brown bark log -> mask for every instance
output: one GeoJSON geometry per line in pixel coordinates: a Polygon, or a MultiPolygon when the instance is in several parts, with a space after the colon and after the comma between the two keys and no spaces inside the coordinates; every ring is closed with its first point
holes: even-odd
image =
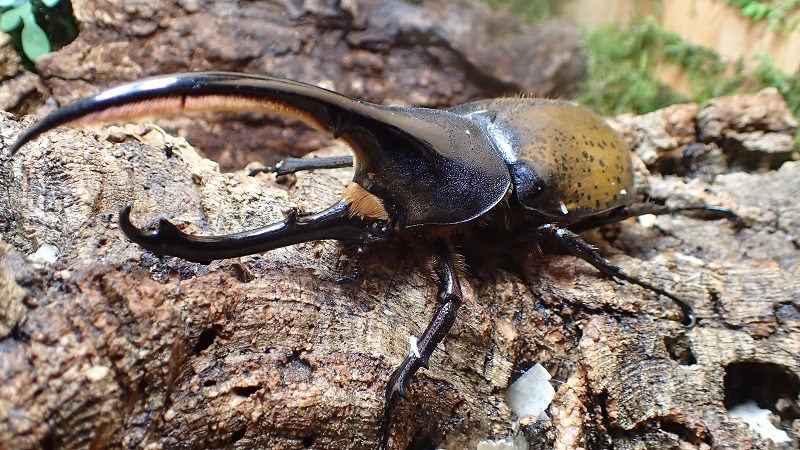
{"type": "MultiPolygon", "coordinates": [[[[435,289],[410,248],[373,248],[366,256],[360,281],[344,286],[331,281],[344,267],[333,243],[311,243],[206,266],[153,255],[126,241],[115,222],[119,207],[133,201],[135,222],[143,227],[164,216],[198,235],[229,233],[280,220],[291,206],[315,211],[335,201],[344,186],[322,171],[280,181],[219,171],[216,164],[199,156],[186,142],[149,125],[99,128],[91,132],[58,129],[9,159],[6,150],[25,125],[4,114],[0,118],[0,434],[0,448],[371,448],[377,439],[385,382],[408,350],[408,335],[420,335],[435,308],[435,289]],[[55,247],[59,258],[51,263],[43,250],[55,247]]],[[[467,302],[452,333],[412,384],[408,401],[400,402],[393,426],[394,448],[423,448],[427,442],[446,448],[474,448],[478,441],[513,435],[515,418],[504,400],[505,387],[525,369],[540,361],[560,382],[548,421],[523,420],[522,433],[533,448],[767,448],[771,445],[726,412],[729,405],[749,399],[780,406],[781,426],[793,428],[797,444],[800,361],[800,210],[794,197],[800,192],[800,163],[785,161],[797,153],[763,151],[782,147],[795,126],[779,96],[766,93],[711,101],[708,106],[678,105],[642,117],[619,117],[616,123],[653,174],[640,167],[640,192],[675,205],[706,203],[731,207],[750,224],[739,232],[726,222],[662,216],[650,228],[631,220],[586,236],[627,271],[663,286],[694,303],[700,322],[690,331],[679,326],[673,304],[629,284],[617,285],[573,257],[514,255],[521,264],[475,267],[462,283],[467,302]]],[[[205,69],[265,71],[310,81],[333,80],[333,88],[386,103],[422,91],[408,103],[441,104],[501,93],[483,90],[480,80],[492,76],[494,88],[510,83],[532,93],[519,68],[506,78],[488,71],[505,63],[466,56],[475,44],[446,35],[447,46],[403,40],[428,35],[398,19],[390,38],[375,37],[389,14],[380,2],[341,2],[340,10],[285,5],[274,13],[247,9],[225,19],[225,3],[206,12],[207,5],[183,1],[178,13],[131,3],[75,2],[85,34],[111,38],[74,44],[40,66],[50,75],[45,81],[62,101],[104,84],[162,71],[205,69]],[[256,40],[243,50],[217,36],[251,16],[250,33],[264,33],[273,45],[256,40]],[[306,43],[287,31],[299,21],[329,37],[306,43]],[[131,38],[137,51],[130,59],[119,48],[131,38]],[[286,57],[271,52],[277,43],[287,44],[286,57]],[[303,69],[291,68],[290,59],[303,57],[303,69]],[[342,82],[348,69],[358,82],[342,82]]],[[[301,151],[328,142],[302,132],[301,151]]],[[[242,130],[234,125],[220,137],[238,146],[242,130]]],[[[430,22],[446,21],[446,13],[417,13],[430,22]]],[[[280,146],[283,141],[259,136],[261,146],[280,146]]]]}
{"type": "MultiPolygon", "coordinates": [[[[144,225],[166,216],[193,233],[216,234],[248,229],[280,219],[291,205],[313,211],[333,202],[343,185],[324,173],[300,174],[293,183],[279,183],[266,176],[251,178],[240,172],[221,174],[214,163],[199,157],[184,140],[172,138],[154,126],[132,125],[87,131],[61,129],[29,145],[14,158],[2,160],[3,245],[0,260],[0,402],[0,440],[9,448],[183,447],[188,448],[369,448],[375,441],[386,379],[408,350],[408,335],[419,335],[433,311],[435,290],[409,249],[375,248],[364,262],[365,276],[352,286],[333,283],[339,250],[332,243],[311,243],[206,266],[153,255],[124,240],[114,218],[122,205],[133,200],[136,223],[144,225]],[[49,245],[58,250],[58,260],[48,263],[40,250],[49,245]]],[[[523,429],[536,448],[618,447],[627,448],[763,448],[769,444],[725,412],[729,402],[749,399],[790,402],[781,418],[790,423],[797,406],[800,336],[797,235],[800,216],[794,197],[800,188],[800,163],[786,162],[778,171],[718,174],[711,183],[658,175],[644,175],[643,192],[676,204],[707,203],[732,207],[750,223],[738,233],[729,223],[662,216],[651,229],[631,221],[590,236],[615,263],[692,301],[701,321],[689,331],[674,321],[675,307],[638,288],[614,284],[574,258],[560,256],[528,257],[517,271],[483,266],[464,280],[466,303],[454,330],[412,386],[409,400],[400,404],[393,431],[397,449],[430,441],[451,449],[511,434],[513,417],[503,399],[504,390],[520,371],[540,361],[562,382],[551,410],[553,420],[534,422],[523,429]],[[761,383],[762,392],[740,386],[746,382],[761,383]]],[[[652,117],[619,118],[629,137],[687,128],[664,121],[662,131],[652,127],[652,117]]],[[[6,148],[31,119],[19,124],[6,114],[1,123],[6,148]]],[[[679,105],[658,116],[692,118],[697,106],[679,105]]]]}

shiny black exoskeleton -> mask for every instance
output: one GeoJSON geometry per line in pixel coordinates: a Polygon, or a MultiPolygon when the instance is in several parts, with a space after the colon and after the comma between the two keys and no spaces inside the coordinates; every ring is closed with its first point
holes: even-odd
{"type": "Polygon", "coordinates": [[[334,239],[360,251],[366,246],[401,237],[426,248],[433,257],[440,306],[412,352],[389,379],[380,448],[388,446],[389,422],[393,405],[420,367],[426,367],[430,356],[452,327],[462,301],[456,248],[468,248],[475,239],[503,242],[546,242],[588,262],[609,277],[626,280],[674,300],[682,310],[684,324],[691,325],[694,320],[689,304],[660,288],[630,276],[599,255],[576,233],[637,215],[695,211],[736,219],[728,209],[701,206],[676,210],[652,204],[636,204],[630,151],[619,135],[588,109],[569,102],[528,98],[505,98],[474,102],[446,110],[374,105],[300,82],[269,77],[213,72],[156,77],[124,85],[74,103],[44,118],[19,138],[11,153],[44,132],[62,124],[100,122],[182,111],[205,110],[260,110],[294,117],[349,144],[356,157],[287,161],[280,172],[355,164],[355,176],[339,201],[322,212],[307,214],[290,213],[284,221],[256,230],[224,236],[188,236],[163,218],[155,231],[140,230],[130,222],[131,205],[120,211],[119,222],[127,237],[150,251],[198,262],[242,256],[311,240],[334,239]]]}

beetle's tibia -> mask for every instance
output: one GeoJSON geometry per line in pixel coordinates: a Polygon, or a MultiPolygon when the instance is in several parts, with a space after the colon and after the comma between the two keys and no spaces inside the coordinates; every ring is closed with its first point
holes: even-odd
{"type": "Polygon", "coordinates": [[[440,246],[438,259],[442,270],[437,274],[439,279],[439,291],[437,298],[443,302],[436,311],[433,318],[424,332],[417,342],[416,351],[412,351],[395,371],[392,375],[386,389],[386,401],[384,417],[381,425],[382,435],[380,448],[385,448],[388,443],[389,431],[389,423],[394,405],[398,396],[406,399],[406,390],[410,381],[421,367],[427,367],[430,358],[434,351],[446,336],[456,320],[456,314],[462,302],[462,295],[452,254],[444,243],[440,246]]]}
{"type": "Polygon", "coordinates": [[[191,261],[206,263],[213,260],[245,256],[304,242],[329,239],[342,241],[351,245],[365,245],[384,240],[386,236],[375,236],[371,231],[374,222],[357,217],[352,217],[346,203],[340,201],[324,211],[317,213],[300,215],[296,209],[292,209],[284,221],[250,231],[220,236],[195,236],[184,233],[167,220],[161,219],[156,230],[150,231],[137,228],[130,221],[131,205],[126,205],[119,214],[119,222],[122,230],[130,240],[157,254],[175,256],[191,261]]]}
{"type": "Polygon", "coordinates": [[[599,227],[608,224],[619,222],[631,217],[637,217],[645,215],[674,215],[676,214],[708,220],[726,219],[730,221],[737,230],[744,228],[747,224],[740,216],[730,209],[722,207],[709,205],[702,205],[682,207],[671,207],[664,205],[646,202],[642,202],[620,208],[606,215],[594,217],[569,228],[576,232],[580,232],[599,227]]]}

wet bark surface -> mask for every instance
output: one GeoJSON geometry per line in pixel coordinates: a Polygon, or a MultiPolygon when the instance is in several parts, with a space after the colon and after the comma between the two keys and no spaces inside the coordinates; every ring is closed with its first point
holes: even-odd
{"type": "MultiPolygon", "coordinates": [[[[276,180],[264,174],[249,178],[243,170],[221,173],[217,163],[201,156],[185,141],[148,124],[57,130],[33,142],[12,158],[6,152],[19,133],[35,119],[2,114],[0,124],[0,448],[375,448],[387,379],[409,350],[409,335],[420,336],[434,310],[436,289],[414,249],[398,245],[368,249],[359,281],[343,286],[333,280],[350,266],[335,243],[315,242],[205,265],[154,255],[125,240],[115,220],[120,207],[132,202],[134,223],[145,228],[165,216],[189,233],[214,235],[246,230],[280,220],[291,207],[315,212],[339,199],[347,173],[304,173],[276,180]]],[[[796,126],[778,95],[768,92],[713,100],[704,105],[677,105],[643,116],[622,116],[613,121],[637,154],[639,194],[670,205],[713,204],[735,209],[748,225],[739,231],[731,223],[675,216],[621,223],[585,234],[587,239],[627,272],[665,287],[694,304],[699,321],[693,329],[682,328],[672,302],[629,284],[616,284],[576,258],[521,251],[510,256],[516,263],[474,265],[462,281],[465,302],[453,331],[410,387],[409,399],[398,404],[392,430],[392,448],[475,448],[480,441],[518,435],[532,448],[774,448],[727,410],[748,400],[772,411],[774,419],[798,444],[800,373],[800,211],[795,198],[800,189],[800,165],[789,143],[796,126]],[[546,420],[514,417],[505,400],[506,387],[538,361],[552,374],[557,392],[546,420]]],[[[422,104],[466,100],[486,94],[471,75],[480,64],[449,65],[443,72],[469,81],[453,88],[447,80],[414,85],[441,76],[434,67],[408,65],[426,76],[400,78],[393,45],[376,46],[382,63],[396,79],[364,81],[359,91],[337,68],[346,56],[319,65],[334,74],[323,77],[290,70],[288,58],[242,58],[242,66],[216,65],[227,52],[195,62],[176,47],[145,39],[171,35],[175,23],[199,56],[225,47],[223,37],[204,41],[198,35],[224,36],[224,23],[289,21],[292,8],[313,27],[341,22],[318,2],[267,4],[281,14],[238,12],[226,22],[202,16],[222,29],[193,26],[207,6],[183,1],[179,16],[134,2],[119,10],[75,3],[83,24],[121,46],[121,24],[140,30],[138,57],[107,47],[70,46],[44,63],[45,83],[59,99],[71,98],[104,83],[132,79],[161,70],[231,69],[261,72],[270,60],[275,74],[316,82],[330,78],[337,89],[384,103],[420,91],[422,104]],[[93,71],[75,63],[73,77],[66,66],[90,57],[99,64],[93,71]]],[[[248,147],[238,127],[228,125],[223,136],[233,148],[248,147]]],[[[340,2],[352,17],[377,2],[340,2]]],[[[316,134],[293,152],[331,145],[316,134]]],[[[430,47],[410,40],[403,51],[430,56],[430,47]]],[[[302,46],[327,57],[335,46],[317,48],[323,40],[302,46]]],[[[364,24],[360,42],[379,42],[364,24]]],[[[199,130],[213,129],[209,118],[194,122],[199,130]]],[[[291,42],[292,33],[267,38],[280,43],[291,42]]],[[[350,44],[363,58],[374,49],[350,44]]],[[[524,83],[518,73],[497,83],[524,83]]],[[[369,15],[382,24],[390,13],[369,15]]],[[[421,16],[435,23],[432,11],[421,16]]]]}

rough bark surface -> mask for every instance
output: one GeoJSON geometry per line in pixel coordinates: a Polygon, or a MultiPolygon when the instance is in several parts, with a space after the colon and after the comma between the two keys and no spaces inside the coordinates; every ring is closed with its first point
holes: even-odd
{"type": "MultiPolygon", "coordinates": [[[[330,243],[310,243],[208,266],[155,256],[124,240],[115,221],[120,206],[133,201],[136,222],[143,226],[165,216],[192,233],[219,234],[252,228],[278,220],[292,206],[315,211],[335,200],[344,187],[324,173],[303,174],[280,183],[266,176],[248,177],[241,172],[222,174],[214,162],[200,158],[186,142],[149,125],[99,128],[90,132],[62,128],[31,144],[12,159],[5,150],[32,119],[19,122],[4,114],[2,122],[0,301],[0,441],[8,448],[370,448],[376,441],[386,379],[408,350],[408,336],[421,334],[435,306],[435,287],[423,274],[411,249],[375,247],[363,263],[365,275],[355,284],[342,286],[331,281],[339,266],[337,247],[330,243]],[[58,253],[55,262],[46,255],[48,248],[58,253]]],[[[771,448],[741,421],[727,414],[727,406],[750,399],[771,408],[797,444],[800,336],[800,211],[794,197],[800,189],[800,163],[787,161],[777,170],[724,173],[736,164],[715,166],[713,182],[650,174],[641,165],[642,192],[673,205],[704,203],[733,207],[749,224],[738,232],[727,222],[661,216],[652,227],[629,221],[588,236],[627,271],[664,286],[695,304],[700,323],[688,331],[675,322],[675,307],[641,289],[604,279],[586,264],[566,256],[523,257],[517,268],[477,267],[463,282],[466,301],[452,334],[412,385],[408,401],[400,402],[393,430],[393,448],[423,448],[429,442],[448,448],[473,448],[478,441],[514,435],[514,419],[502,395],[515,376],[535,362],[543,363],[560,383],[549,421],[525,421],[521,431],[533,448],[771,448]]],[[[653,116],[621,117],[616,123],[637,148],[667,155],[697,138],[669,134],[671,130],[695,130],[687,125],[708,108],[678,104],[653,116]],[[646,136],[673,136],[659,144],[646,136]]],[[[784,123],[783,131],[763,131],[769,140],[796,127],[783,108],[769,117],[784,123]]],[[[725,109],[725,116],[744,117],[734,110],[725,109]]]]}
{"type": "MultiPolygon", "coordinates": [[[[6,150],[33,119],[2,114],[0,126],[0,449],[73,448],[374,448],[388,375],[407,353],[409,335],[420,336],[435,307],[435,289],[412,248],[371,248],[362,264],[363,277],[351,286],[332,282],[337,273],[348,270],[335,243],[316,242],[207,265],[157,257],[128,242],[117,228],[116,213],[132,201],[135,223],[145,227],[164,216],[193,234],[226,234],[280,220],[292,206],[312,212],[332,203],[344,189],[339,179],[321,171],[285,179],[220,172],[217,164],[198,155],[188,143],[151,125],[110,126],[84,131],[59,128],[10,158],[6,150]]],[[[630,221],[587,234],[587,238],[630,273],[666,287],[694,304],[700,322],[689,331],[677,324],[674,305],[641,289],[605,279],[588,265],[567,256],[512,254],[515,264],[475,266],[462,282],[465,302],[454,330],[417,378],[394,416],[392,448],[475,448],[479,441],[521,434],[529,448],[774,448],[726,410],[749,399],[769,409],[798,446],[800,377],[800,164],[786,144],[797,125],[776,93],[715,99],[706,105],[677,105],[648,115],[620,117],[614,122],[640,157],[639,192],[671,205],[712,204],[734,208],[749,224],[738,232],[730,223],[669,216],[642,223],[630,221]],[[548,421],[514,418],[503,397],[508,384],[535,362],[542,363],[559,382],[548,421]]],[[[219,69],[267,72],[319,83],[375,101],[440,104],[500,93],[509,87],[537,93],[527,79],[539,69],[503,69],[504,61],[479,62],[469,51],[502,58],[493,46],[449,23],[446,13],[405,4],[428,27],[425,33],[396,17],[387,3],[365,2],[244,2],[175,2],[179,9],[155,8],[148,2],[74,2],[86,41],[69,46],[41,66],[49,75],[43,82],[62,100],[94,91],[95,86],[164,71],[219,69]],[[251,27],[233,42],[234,26],[251,27]],[[331,30],[312,40],[302,33],[331,30]]],[[[303,138],[297,152],[327,143],[318,136],[292,131],[287,138],[257,140],[267,148],[303,138]]],[[[255,120],[225,130],[232,151],[245,147],[255,120]]],[[[206,120],[195,122],[198,130],[214,129],[206,120]]]]}

